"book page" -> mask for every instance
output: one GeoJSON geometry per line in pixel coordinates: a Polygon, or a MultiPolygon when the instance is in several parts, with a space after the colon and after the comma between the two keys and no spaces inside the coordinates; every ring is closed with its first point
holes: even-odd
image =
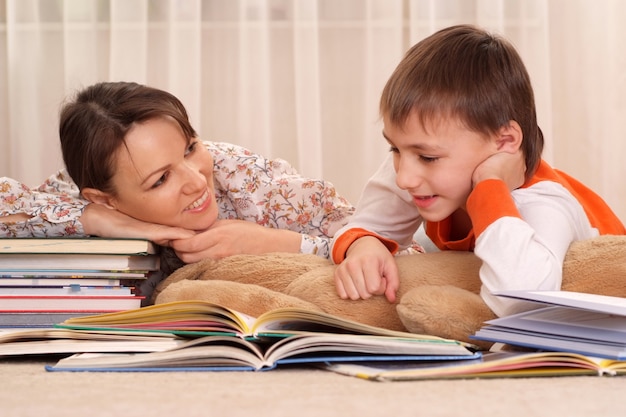
{"type": "Polygon", "coordinates": [[[407,361],[411,357],[422,360],[439,358],[443,360],[470,358],[476,357],[476,354],[458,343],[444,340],[417,340],[402,338],[392,338],[385,336],[378,336],[347,334],[312,333],[295,335],[281,340],[271,345],[265,353],[268,366],[275,363],[292,363],[315,362],[343,360],[354,361],[355,359],[364,360],[384,359],[388,361],[399,360],[407,361]]]}
{"type": "Polygon", "coordinates": [[[54,370],[72,369],[83,370],[112,370],[116,369],[125,370],[131,369],[172,368],[197,368],[204,367],[216,369],[238,367],[252,369],[259,369],[263,367],[262,353],[256,345],[240,338],[225,336],[209,336],[184,342],[175,348],[163,351],[137,354],[80,354],[62,359],[54,366],[54,370]]]}
{"type": "Polygon", "coordinates": [[[496,295],[510,298],[514,298],[529,301],[582,309],[626,316],[626,298],[601,295],[566,291],[504,291],[495,293],[496,295]]]}
{"type": "Polygon", "coordinates": [[[503,352],[485,353],[482,358],[473,360],[434,362],[399,362],[352,364],[330,364],[324,367],[327,370],[355,377],[384,381],[392,381],[433,379],[503,377],[577,375],[600,375],[600,362],[596,359],[573,353],[563,352],[539,352],[535,353],[503,352]]]}
{"type": "Polygon", "coordinates": [[[294,308],[284,308],[275,310],[265,313],[257,318],[252,330],[255,335],[272,334],[284,334],[286,335],[306,332],[339,333],[373,335],[415,339],[432,340],[446,340],[439,337],[428,335],[424,335],[397,331],[371,326],[324,313],[294,308]]]}
{"type": "Polygon", "coordinates": [[[178,301],[169,303],[159,304],[131,310],[69,319],[62,323],[61,326],[72,328],[121,328],[172,331],[190,331],[214,333],[226,333],[239,336],[246,336],[250,334],[254,318],[225,307],[201,301],[178,301]]]}
{"type": "Polygon", "coordinates": [[[170,334],[123,331],[96,331],[92,332],[64,329],[1,329],[0,334],[0,356],[16,356],[31,354],[42,354],[88,352],[150,352],[170,349],[179,346],[184,340],[177,338],[170,334]]]}

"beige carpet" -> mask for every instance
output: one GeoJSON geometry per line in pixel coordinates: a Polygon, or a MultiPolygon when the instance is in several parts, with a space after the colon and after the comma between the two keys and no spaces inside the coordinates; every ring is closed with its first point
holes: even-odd
{"type": "Polygon", "coordinates": [[[402,382],[384,383],[367,381],[314,369],[288,369],[257,373],[244,372],[194,373],[51,373],[44,371],[44,365],[53,361],[27,359],[21,360],[0,360],[0,414],[5,417],[32,416],[130,417],[134,416],[151,417],[167,416],[178,417],[207,416],[343,416],[494,416],[519,417],[547,416],[622,417],[626,415],[626,377],[576,377],[402,382]]]}

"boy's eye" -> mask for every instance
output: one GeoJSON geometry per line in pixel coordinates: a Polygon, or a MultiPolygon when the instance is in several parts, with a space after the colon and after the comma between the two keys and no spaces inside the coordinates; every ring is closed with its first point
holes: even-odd
{"type": "Polygon", "coordinates": [[[389,151],[393,153],[399,153],[399,151],[397,147],[391,146],[390,145],[389,151]]]}
{"type": "Polygon", "coordinates": [[[419,156],[420,160],[421,160],[426,163],[431,163],[435,162],[439,159],[438,157],[434,157],[422,155],[419,156]]]}

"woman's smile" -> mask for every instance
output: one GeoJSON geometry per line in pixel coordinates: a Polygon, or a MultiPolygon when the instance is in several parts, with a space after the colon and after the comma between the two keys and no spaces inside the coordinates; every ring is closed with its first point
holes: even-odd
{"type": "Polygon", "coordinates": [[[205,191],[199,199],[195,201],[187,207],[184,211],[199,212],[203,211],[211,204],[211,200],[209,197],[210,195],[208,190],[205,190],[205,191]]]}

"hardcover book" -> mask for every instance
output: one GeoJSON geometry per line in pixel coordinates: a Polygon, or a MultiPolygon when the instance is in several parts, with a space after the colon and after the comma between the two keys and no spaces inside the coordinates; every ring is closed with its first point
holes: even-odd
{"type": "Polygon", "coordinates": [[[4,295],[0,294],[0,313],[13,312],[17,311],[40,312],[45,313],[55,311],[78,311],[98,313],[104,311],[113,312],[121,310],[140,308],[142,297],[134,295],[103,295],[101,296],[91,295],[4,295]]]}
{"type": "Polygon", "coordinates": [[[18,273],[23,273],[23,271],[39,271],[43,274],[47,270],[69,270],[88,271],[92,270],[111,271],[154,271],[159,269],[159,257],[155,255],[127,255],[105,254],[12,254],[0,252],[0,275],[9,275],[13,272],[18,273]]]}
{"type": "Polygon", "coordinates": [[[106,254],[129,255],[145,255],[158,253],[158,246],[147,240],[141,239],[119,238],[106,238],[96,237],[80,238],[64,237],[62,238],[0,238],[0,253],[11,254],[106,254]]]}

